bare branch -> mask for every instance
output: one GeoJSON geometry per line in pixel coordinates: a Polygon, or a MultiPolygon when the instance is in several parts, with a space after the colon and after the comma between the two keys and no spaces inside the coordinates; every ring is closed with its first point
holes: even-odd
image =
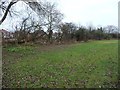
{"type": "Polygon", "coordinates": [[[14,6],[15,2],[16,4],[17,2],[18,1],[14,2],[11,1],[6,10],[1,20],[0,21],[0,26],[2,23],[6,18],[9,11],[13,4],[14,6]]]}

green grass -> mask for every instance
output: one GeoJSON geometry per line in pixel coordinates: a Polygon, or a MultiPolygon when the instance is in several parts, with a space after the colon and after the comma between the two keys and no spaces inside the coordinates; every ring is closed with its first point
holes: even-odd
{"type": "Polygon", "coordinates": [[[116,87],[118,72],[118,41],[116,40],[106,40],[102,41],[91,41],[87,43],[81,43],[69,45],[49,46],[24,46],[8,47],[4,49],[3,50],[3,73],[4,71],[3,80],[3,87],[31,87],[35,88],[46,87],[51,87],[49,88],[57,87],[76,88],[81,87],[81,88],[85,87],[89,88],[110,87],[116,87]]]}

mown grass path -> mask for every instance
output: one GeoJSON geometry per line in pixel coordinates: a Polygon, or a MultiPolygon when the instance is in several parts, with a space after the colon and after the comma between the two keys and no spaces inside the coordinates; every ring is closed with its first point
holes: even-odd
{"type": "Polygon", "coordinates": [[[36,45],[30,46],[26,46],[8,47],[3,49],[3,74],[4,72],[3,79],[3,87],[28,87],[33,88],[48,87],[52,88],[55,87],[62,88],[60,87],[72,88],[76,88],[80,87],[81,88],[85,87],[90,88],[99,88],[104,87],[102,88],[108,87],[106,88],[112,87],[116,87],[118,72],[118,41],[116,40],[105,40],[103,41],[91,41],[87,43],[81,43],[69,45],[46,46],[40,46],[36,45]]]}

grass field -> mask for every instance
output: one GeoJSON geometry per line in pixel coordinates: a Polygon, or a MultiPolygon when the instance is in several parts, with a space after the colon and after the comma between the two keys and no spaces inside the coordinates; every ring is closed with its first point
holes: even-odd
{"type": "Polygon", "coordinates": [[[102,41],[90,41],[86,43],[80,43],[68,45],[58,45],[42,46],[34,45],[24,46],[26,45],[3,48],[3,87],[20,87],[24,88],[27,87],[34,88],[47,87],[54,88],[52,87],[65,88],[79,88],[77,87],[84,88],[82,87],[91,88],[103,88],[116,87],[117,83],[118,69],[118,41],[116,40],[104,40],[102,41]]]}

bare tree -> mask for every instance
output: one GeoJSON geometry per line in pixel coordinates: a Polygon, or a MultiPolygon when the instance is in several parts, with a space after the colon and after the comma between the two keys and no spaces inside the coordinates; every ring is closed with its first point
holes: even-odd
{"type": "Polygon", "coordinates": [[[28,40],[26,40],[29,32],[31,31],[28,29],[30,26],[28,22],[28,21],[30,18],[30,16],[26,17],[25,16],[22,20],[22,23],[21,21],[19,25],[15,27],[16,29],[15,33],[14,33],[16,40],[17,38],[17,43],[26,42],[28,40]]]}
{"type": "Polygon", "coordinates": [[[106,32],[110,34],[111,33],[118,31],[117,27],[113,25],[109,25],[104,28],[106,31],[106,32]]]}
{"type": "Polygon", "coordinates": [[[51,44],[52,43],[52,39],[53,31],[56,27],[57,29],[57,27],[63,18],[63,14],[60,13],[60,11],[58,11],[55,5],[56,4],[52,4],[48,2],[44,4],[45,10],[46,10],[45,13],[45,22],[47,23],[46,28],[47,26],[48,36],[48,40],[51,44]]]}
{"type": "Polygon", "coordinates": [[[42,15],[44,11],[44,7],[43,7],[41,2],[39,0],[39,2],[35,0],[34,1],[34,2],[27,0],[11,0],[9,3],[8,0],[4,1],[5,0],[2,0],[0,4],[0,8],[3,12],[4,13],[3,16],[0,21],[0,26],[6,18],[9,12],[10,13],[11,13],[10,8],[11,10],[11,7],[19,1],[22,1],[28,5],[29,5],[29,7],[39,15],[42,13],[42,15]],[[5,4],[8,3],[8,5],[5,4]]]}

